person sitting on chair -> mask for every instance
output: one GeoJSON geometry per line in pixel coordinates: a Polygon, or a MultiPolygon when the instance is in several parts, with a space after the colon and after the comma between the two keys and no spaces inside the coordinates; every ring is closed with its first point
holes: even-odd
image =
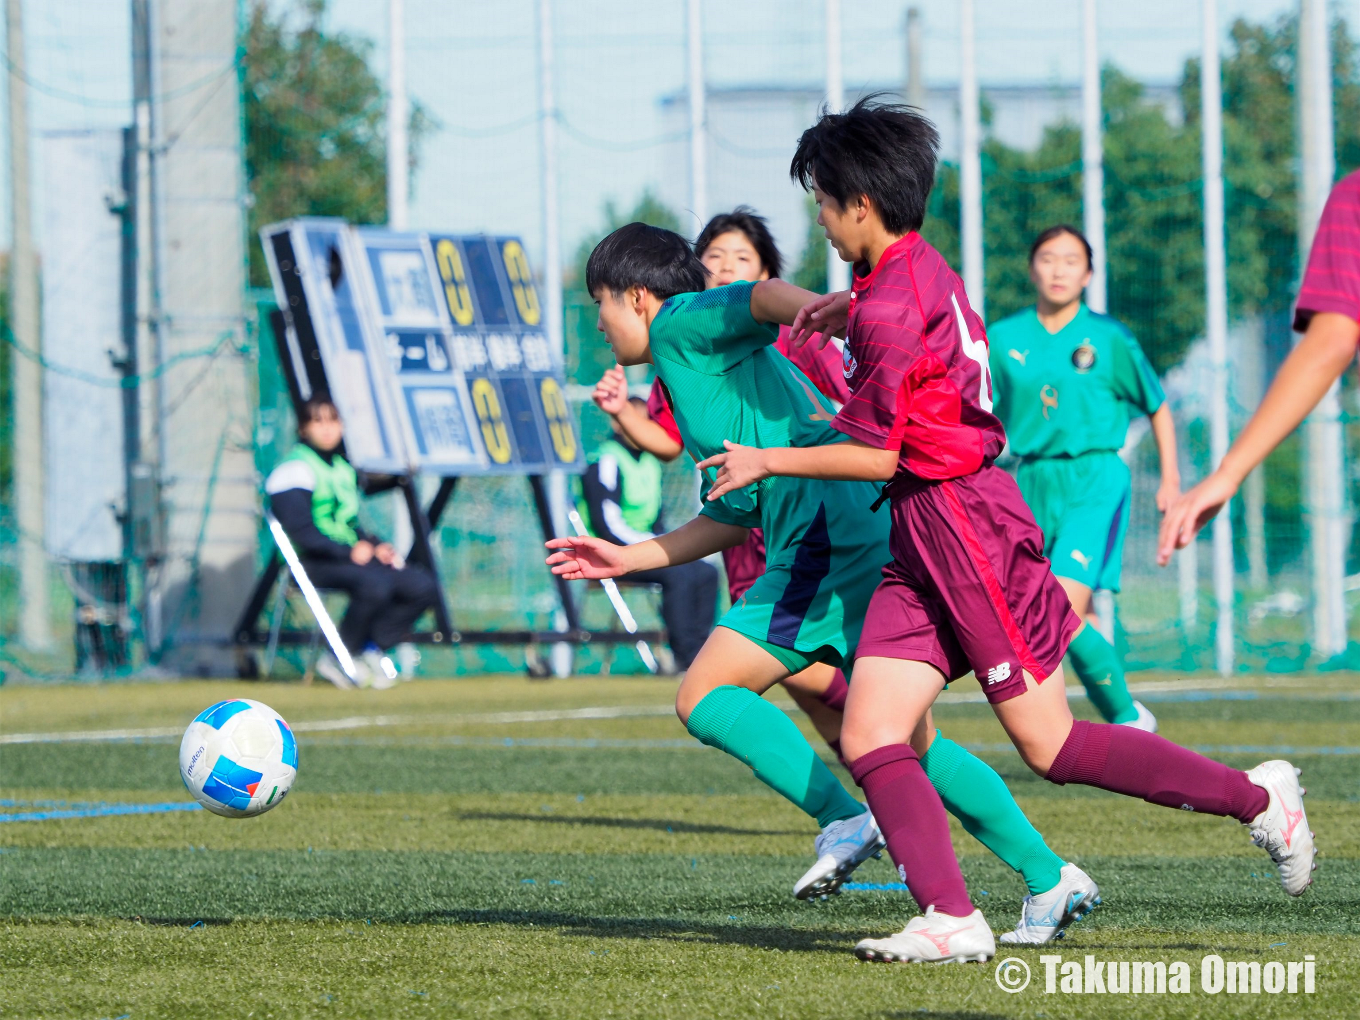
{"type": "MultiPolygon", "coordinates": [[[[299,408],[298,443],[268,477],[265,486],[272,510],[295,549],[307,575],[316,587],[344,590],[351,597],[339,629],[339,636],[355,661],[358,686],[391,687],[398,673],[384,650],[392,648],[407,635],[420,615],[437,601],[437,580],[427,569],[405,564],[393,546],[358,528],[359,491],[356,471],[342,453],[343,426],[335,404],[326,395],[315,395],[299,408]]],[[[316,670],[338,687],[355,687],[331,652],[324,653],[316,670]]]]}
{"type": "MultiPolygon", "coordinates": [[[[614,435],[600,445],[582,478],[584,504],[580,511],[592,535],[622,546],[645,541],[664,531],[661,515],[662,489],[662,464],[657,457],[638,448],[620,429],[615,418],[610,419],[614,435]]],[[[698,561],[628,575],[628,581],[660,585],[662,593],[661,613],[667,628],[670,647],[680,672],[686,670],[713,629],[715,621],[719,575],[714,565],[698,561]]],[[[645,402],[634,396],[631,401],[645,410],[645,402]]]]}

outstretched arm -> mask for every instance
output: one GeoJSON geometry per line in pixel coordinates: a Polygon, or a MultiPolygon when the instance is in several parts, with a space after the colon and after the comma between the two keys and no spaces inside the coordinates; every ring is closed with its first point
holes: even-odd
{"type": "Polygon", "coordinates": [[[663,427],[654,421],[644,412],[629,401],[627,381],[623,368],[617,365],[607,371],[597,383],[592,398],[600,409],[611,416],[622,434],[636,446],[664,461],[673,461],[683,450],[683,446],[672,438],[663,427]]]}
{"type": "Polygon", "coordinates": [[[852,439],[830,445],[799,448],[792,447],[761,449],[724,441],[725,452],[706,459],[697,465],[700,470],[711,467],[719,468],[714,483],[707,496],[708,500],[715,500],[730,491],[748,486],[774,475],[830,480],[875,481],[886,482],[896,474],[899,450],[886,450],[871,446],[858,440],[852,439]]]}
{"type": "Polygon", "coordinates": [[[1357,343],[1360,338],[1360,323],[1343,313],[1321,312],[1314,314],[1304,336],[1283,363],[1264,399],[1214,472],[1177,500],[1162,520],[1157,562],[1165,566],[1174,550],[1188,545],[1197,533],[1231,499],[1246,476],[1301,423],[1355,358],[1357,343]]]}
{"type": "Polygon", "coordinates": [[[696,560],[744,542],[749,534],[749,529],[721,523],[702,514],[676,530],[633,545],[620,546],[601,539],[589,537],[564,537],[548,541],[545,546],[554,551],[546,560],[553,573],[570,580],[611,578],[638,571],[662,568],[696,560]]]}
{"type": "Polygon", "coordinates": [[[1168,404],[1164,402],[1150,417],[1151,427],[1158,450],[1161,476],[1161,481],[1156,497],[1157,509],[1164,514],[1180,496],[1180,481],[1174,421],[1168,404]]]}

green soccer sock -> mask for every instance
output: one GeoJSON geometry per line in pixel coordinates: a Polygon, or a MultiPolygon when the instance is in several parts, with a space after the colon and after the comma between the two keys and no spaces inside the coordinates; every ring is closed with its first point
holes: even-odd
{"type": "Polygon", "coordinates": [[[746,688],[720,685],[703,698],[690,715],[686,729],[701,742],[724,751],[751,767],[757,778],[816,819],[820,826],[861,814],[867,809],[850,795],[817,754],[787,714],[746,688]]]}
{"type": "Polygon", "coordinates": [[[1113,647],[1098,630],[1088,622],[1084,623],[1069,645],[1068,654],[1087,695],[1103,719],[1114,724],[1136,720],[1138,714],[1126,684],[1121,660],[1113,647]]]}
{"type": "Polygon", "coordinates": [[[992,768],[959,745],[936,732],[935,739],[921,761],[926,774],[949,812],[959,820],[965,829],[999,858],[1021,874],[1031,895],[1047,892],[1059,883],[1063,861],[1047,847],[1041,835],[1022,812],[1002,779],[992,768]]]}

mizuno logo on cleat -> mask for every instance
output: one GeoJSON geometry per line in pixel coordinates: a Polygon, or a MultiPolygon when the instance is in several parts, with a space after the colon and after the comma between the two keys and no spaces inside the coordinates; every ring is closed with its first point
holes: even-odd
{"type": "Polygon", "coordinates": [[[1283,810],[1288,823],[1283,832],[1283,836],[1286,846],[1292,846],[1292,836],[1299,823],[1304,818],[1304,811],[1301,809],[1297,811],[1283,810]]]}

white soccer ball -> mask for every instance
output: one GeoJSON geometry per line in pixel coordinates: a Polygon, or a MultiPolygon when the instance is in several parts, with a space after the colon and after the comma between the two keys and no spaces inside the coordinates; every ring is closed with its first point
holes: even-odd
{"type": "Polygon", "coordinates": [[[181,777],[187,789],[203,807],[225,817],[250,817],[271,809],[284,799],[297,775],[298,753],[295,737],[287,723],[269,706],[250,699],[232,699],[212,705],[190,723],[181,742],[179,761],[181,777]]]}

